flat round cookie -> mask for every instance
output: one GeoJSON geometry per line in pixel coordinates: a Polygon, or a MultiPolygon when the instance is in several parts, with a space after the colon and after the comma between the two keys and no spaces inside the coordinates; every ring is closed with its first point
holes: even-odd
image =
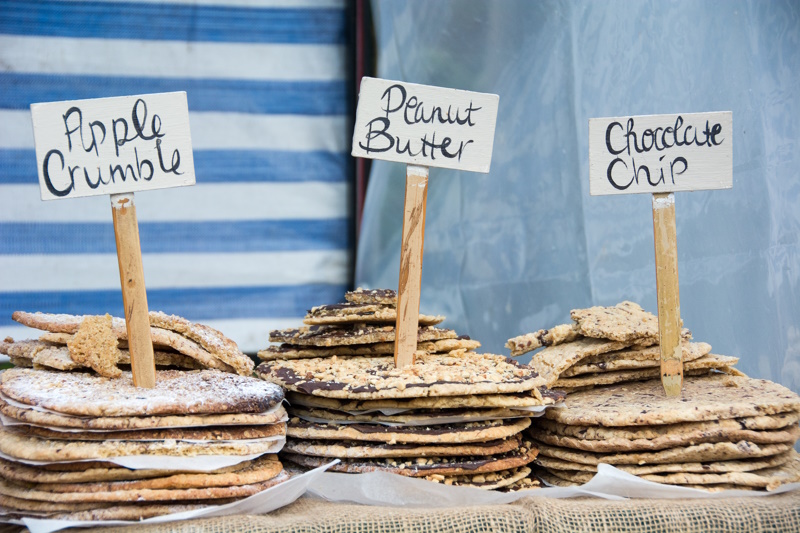
{"type": "Polygon", "coordinates": [[[668,424],[686,422],[759,416],[800,411],[800,396],[778,384],[765,380],[723,375],[684,379],[681,398],[665,397],[660,380],[627,383],[569,394],[564,408],[546,410],[544,417],[561,423],[574,425],[631,426],[668,424]]]}
{"type": "MultiPolygon", "coordinates": [[[[29,465],[0,458],[0,477],[13,481],[31,483],[76,483],[106,481],[127,481],[168,476],[183,473],[179,470],[147,469],[140,469],[134,470],[118,466],[112,463],[104,464],[89,461],[77,463],[57,463],[50,465],[29,465]],[[50,467],[68,467],[60,470],[50,467]]],[[[248,467],[252,461],[245,461],[236,465],[216,470],[210,473],[220,474],[240,471],[248,467]]]]}
{"type": "MultiPolygon", "coordinates": [[[[780,466],[790,461],[793,456],[793,449],[782,453],[771,456],[741,460],[678,463],[646,464],[641,465],[623,464],[613,465],[618,469],[634,475],[638,475],[662,473],[714,473],[755,471],[780,466]]],[[[569,461],[540,454],[534,462],[538,465],[551,470],[579,471],[597,473],[597,465],[569,461]]]]}
{"type": "Polygon", "coordinates": [[[270,425],[250,426],[227,426],[199,428],[166,428],[120,431],[88,432],[59,431],[44,427],[21,425],[11,427],[21,435],[53,440],[80,441],[143,441],[178,440],[189,441],[223,441],[261,439],[285,435],[285,424],[279,423],[270,425]]]}
{"type": "Polygon", "coordinates": [[[700,444],[649,452],[606,453],[596,453],[552,446],[540,441],[534,441],[539,448],[542,455],[579,463],[595,465],[602,463],[615,465],[624,464],[633,465],[675,463],[724,461],[772,456],[793,449],[793,443],[766,444],[760,445],[743,441],[736,443],[725,442],[700,444]]]}
{"type": "Polygon", "coordinates": [[[637,440],[643,439],[652,440],[675,435],[691,435],[700,438],[707,435],[735,434],[739,431],[747,431],[754,432],[787,429],[792,430],[800,421],[800,412],[790,412],[773,415],[691,422],[653,426],[610,427],[569,425],[563,424],[543,417],[536,420],[536,427],[553,434],[585,440],[598,440],[603,441],[616,439],[637,440]]]}
{"type": "Polygon", "coordinates": [[[558,435],[539,429],[530,430],[530,434],[536,439],[549,445],[600,453],[614,453],[638,451],[653,451],[687,446],[695,444],[721,442],[736,442],[745,441],[759,444],[788,443],[792,444],[800,438],[800,427],[794,426],[788,429],[763,431],[739,430],[712,432],[697,432],[663,435],[654,439],[641,439],[631,440],[623,438],[612,438],[604,440],[591,440],[558,435]]]}
{"type": "Polygon", "coordinates": [[[403,368],[396,368],[392,357],[370,357],[290,360],[263,362],[257,369],[258,375],[266,380],[275,382],[292,391],[335,398],[356,399],[405,398],[432,396],[453,396],[475,394],[491,394],[521,392],[537,388],[542,385],[542,381],[532,369],[499,355],[466,352],[458,355],[425,354],[417,358],[414,364],[403,368]]]}
{"type": "Polygon", "coordinates": [[[678,473],[641,475],[643,479],[660,483],[680,485],[713,485],[730,484],[742,487],[764,488],[768,490],[774,490],[784,484],[800,481],[800,462],[796,455],[786,464],[777,467],[747,472],[709,473],[678,473]]]}
{"type": "Polygon", "coordinates": [[[507,438],[481,442],[444,444],[389,444],[364,441],[310,440],[294,438],[288,440],[282,451],[298,454],[321,457],[340,458],[399,458],[440,456],[493,455],[505,453],[519,448],[521,444],[521,438],[520,433],[507,438]]]}
{"type": "Polygon", "coordinates": [[[11,427],[0,427],[0,451],[7,456],[24,461],[62,461],[69,462],[141,455],[180,456],[225,455],[237,456],[267,453],[276,453],[282,447],[284,438],[241,441],[215,441],[200,443],[181,441],[76,441],[50,440],[27,436],[11,427]]]}
{"type": "Polygon", "coordinates": [[[212,370],[194,371],[165,370],[156,372],[156,388],[148,389],[133,386],[131,373],[126,371],[121,379],[110,379],[84,373],[65,373],[13,368],[0,373],[0,392],[16,401],[45,408],[59,413],[78,416],[140,416],[237,413],[262,413],[283,400],[283,391],[278,387],[262,380],[212,370]]]}
{"type": "Polygon", "coordinates": [[[40,501],[17,498],[0,494],[0,508],[7,512],[14,511],[21,515],[29,516],[33,513],[37,514],[47,514],[59,512],[72,512],[97,509],[111,506],[114,504],[81,503],[61,503],[40,501]]]}
{"type": "Polygon", "coordinates": [[[506,438],[521,432],[530,425],[530,418],[519,418],[519,419],[444,425],[428,427],[423,426],[395,427],[365,424],[335,425],[318,424],[295,419],[290,420],[287,429],[287,435],[292,438],[309,439],[326,439],[383,442],[391,444],[402,443],[463,443],[487,441],[506,438]]]}
{"type": "Polygon", "coordinates": [[[47,490],[42,490],[43,484],[34,489],[30,489],[27,485],[21,485],[4,480],[0,480],[0,494],[22,499],[52,502],[74,502],[78,503],[97,502],[103,503],[110,502],[130,502],[153,501],[164,502],[188,500],[210,500],[224,498],[240,498],[249,496],[276,485],[289,479],[288,474],[282,473],[270,480],[252,484],[224,487],[211,487],[180,489],[152,489],[97,491],[84,490],[73,492],[58,492],[47,490]]]}
{"type": "MultiPolygon", "coordinates": [[[[394,355],[394,342],[378,342],[378,343],[323,347],[294,345],[288,344],[273,345],[256,353],[260,359],[266,361],[280,359],[287,359],[310,358],[340,356],[365,356],[394,355]]],[[[457,350],[475,350],[481,346],[480,342],[471,339],[467,336],[460,336],[455,338],[418,342],[417,351],[432,353],[446,353],[457,350]]]]}
{"type": "MultiPolygon", "coordinates": [[[[319,326],[307,326],[299,328],[271,331],[269,338],[270,342],[286,343],[294,345],[327,347],[338,346],[367,344],[385,342],[395,342],[395,329],[393,325],[378,325],[354,324],[334,326],[329,325],[319,326]]],[[[455,331],[431,326],[419,326],[418,331],[418,342],[430,341],[444,339],[452,339],[457,337],[455,331]]]]}
{"type": "Polygon", "coordinates": [[[410,409],[451,409],[474,408],[522,408],[556,404],[564,399],[566,394],[561,391],[551,390],[544,387],[521,393],[501,394],[487,394],[463,396],[436,396],[416,398],[400,399],[353,400],[324,397],[294,392],[287,392],[287,400],[292,405],[322,408],[353,412],[369,412],[383,410],[410,409]]]}
{"type": "Polygon", "coordinates": [[[296,406],[292,407],[292,415],[306,421],[333,424],[352,424],[356,423],[377,424],[396,426],[402,425],[409,426],[432,425],[454,423],[518,418],[530,415],[523,411],[504,408],[488,409],[478,409],[418,410],[392,415],[385,415],[380,413],[358,414],[349,414],[343,411],[314,408],[306,408],[296,406]]]}
{"type": "Polygon", "coordinates": [[[204,473],[180,473],[145,479],[112,481],[81,482],[25,483],[31,490],[58,493],[102,492],[145,490],[163,490],[186,489],[216,487],[229,487],[254,484],[271,480],[277,477],[283,469],[282,465],[275,454],[268,454],[249,462],[243,467],[233,471],[221,473],[214,472],[204,473]]]}
{"type": "MultiPolygon", "coordinates": [[[[552,384],[553,387],[565,389],[576,389],[601,385],[610,385],[623,382],[648,380],[660,377],[660,366],[655,367],[613,371],[590,374],[582,374],[574,377],[560,378],[552,384]]],[[[745,375],[733,367],[740,359],[733,357],[713,354],[709,354],[700,358],[683,364],[684,376],[698,376],[707,375],[713,370],[741,377],[745,375]]]]}
{"type": "MultiPolygon", "coordinates": [[[[586,358],[577,364],[561,372],[560,377],[571,377],[584,374],[588,374],[656,367],[660,366],[660,345],[637,349],[627,349],[586,358]]],[[[682,359],[684,363],[696,360],[710,353],[711,349],[710,344],[682,341],[682,359]]]]}
{"type": "MultiPolygon", "coordinates": [[[[536,447],[530,448],[524,445],[513,451],[493,456],[475,456],[433,457],[400,459],[343,459],[337,464],[330,467],[330,471],[350,473],[363,473],[381,471],[412,477],[424,477],[437,474],[447,476],[493,472],[522,467],[533,461],[537,454],[536,447]]],[[[306,468],[315,468],[329,463],[331,459],[288,453],[283,453],[282,458],[300,465],[306,468]]]]}
{"type": "Polygon", "coordinates": [[[237,413],[214,415],[176,415],[132,417],[89,417],[64,415],[53,412],[40,411],[33,408],[22,408],[17,405],[11,405],[0,397],[0,413],[8,417],[28,425],[90,430],[124,430],[181,427],[193,427],[273,424],[287,421],[287,413],[282,405],[276,405],[262,413],[237,413]]]}

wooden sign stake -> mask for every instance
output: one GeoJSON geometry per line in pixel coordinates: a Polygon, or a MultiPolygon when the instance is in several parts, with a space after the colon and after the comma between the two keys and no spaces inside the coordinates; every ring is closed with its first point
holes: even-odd
{"type": "Polygon", "coordinates": [[[401,248],[400,270],[397,297],[397,311],[395,347],[395,367],[400,368],[414,364],[414,353],[417,347],[422,265],[423,254],[427,190],[429,171],[428,167],[408,164],[407,169],[401,248]]]}
{"type": "Polygon", "coordinates": [[[675,210],[674,193],[656,193],[652,195],[657,290],[661,369],[661,382],[668,397],[680,397],[683,379],[683,367],[680,328],[680,312],[675,210]]]}
{"type": "Polygon", "coordinates": [[[499,98],[495,95],[366,77],[361,79],[351,152],[353,156],[405,163],[407,168],[399,279],[398,284],[394,355],[396,369],[413,365],[418,340],[420,295],[427,191],[429,167],[449,168],[463,171],[489,173],[499,98]]]}
{"type": "Polygon", "coordinates": [[[121,286],[134,387],[154,388],[156,374],[137,218],[133,192],[194,185],[195,179],[187,98],[185,92],[162,93],[31,104],[31,108],[41,199],[45,201],[103,195],[110,195],[121,286]]]}
{"type": "Polygon", "coordinates": [[[155,367],[146,290],[145,284],[137,219],[133,193],[110,194],[123,301],[134,386],[148,388],[155,388],[155,367]]]}
{"type": "Polygon", "coordinates": [[[652,194],[652,198],[659,332],[661,381],[667,397],[680,397],[683,380],[678,265],[674,192],[732,188],[733,141],[732,112],[721,112],[593,118],[589,120],[589,148],[590,192],[591,196],[648,193],[652,194]]]}

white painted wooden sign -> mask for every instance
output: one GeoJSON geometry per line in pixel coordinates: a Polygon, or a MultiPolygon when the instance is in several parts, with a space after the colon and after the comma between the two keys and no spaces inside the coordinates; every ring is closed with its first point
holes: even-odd
{"type": "Polygon", "coordinates": [[[600,195],[667,192],[732,188],[732,162],[733,156],[732,111],[704,113],[636,116],[609,118],[594,118],[589,120],[590,195],[600,195]]]}
{"type": "Polygon", "coordinates": [[[499,99],[498,95],[443,88],[374,78],[364,77],[361,83],[353,137],[352,156],[379,159],[423,166],[450,168],[476,172],[489,173],[499,99]]]}
{"type": "Polygon", "coordinates": [[[125,193],[195,184],[195,179],[186,92],[173,92],[131,96],[31,104],[41,197],[44,200],[125,193]]]}

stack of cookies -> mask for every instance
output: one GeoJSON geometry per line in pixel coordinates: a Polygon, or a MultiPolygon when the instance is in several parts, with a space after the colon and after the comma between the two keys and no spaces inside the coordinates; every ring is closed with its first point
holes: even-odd
{"type": "MultiPolygon", "coordinates": [[[[572,391],[603,385],[660,378],[660,347],[658,343],[658,318],[634,303],[625,301],[615,306],[572,310],[571,315],[574,322],[509,339],[506,346],[511,349],[511,356],[518,356],[545,347],[533,355],[529,365],[542,376],[547,386],[572,391]]],[[[702,342],[691,342],[691,333],[684,329],[681,336],[685,376],[707,375],[716,372],[742,376],[734,367],[739,358],[712,354],[710,345],[702,342]]]]}
{"type": "Polygon", "coordinates": [[[10,338],[0,343],[0,349],[18,366],[0,373],[0,514],[10,517],[30,516],[82,520],[137,519],[225,503],[259,492],[289,478],[277,456],[285,441],[287,415],[282,405],[284,394],[281,388],[251,376],[254,364],[235,343],[213,328],[155,311],[149,314],[157,368],[155,389],[133,387],[125,321],[111,316],[82,316],[16,312],[12,316],[18,322],[44,331],[38,339],[17,342],[10,338]]]}
{"type": "Polygon", "coordinates": [[[548,409],[529,434],[541,451],[535,463],[542,468],[535,474],[550,484],[563,486],[576,485],[589,481],[595,474],[598,464],[604,463],[651,481],[712,490],[733,489],[772,489],[784,483],[800,481],[800,460],[793,448],[800,435],[800,396],[771,381],[718,374],[685,379],[681,398],[667,398],[659,379],[601,387],[569,394],[564,408],[548,409]]]}
{"type": "MultiPolygon", "coordinates": [[[[127,331],[124,319],[108,316],[33,313],[18,311],[13,313],[12,318],[23,325],[44,331],[38,339],[17,341],[8,337],[0,343],[0,353],[8,355],[15,366],[67,371],[91,369],[106,377],[117,377],[120,371],[118,366],[130,366],[130,355],[127,349],[127,331]]],[[[181,317],[160,312],[150,312],[151,335],[156,366],[189,369],[214,369],[251,376],[255,365],[250,357],[240,351],[236,343],[218,331],[206,325],[191,322],[181,317]]]]}
{"type": "Polygon", "coordinates": [[[305,320],[313,326],[297,330],[273,332],[269,339],[283,343],[258,353],[265,361],[256,369],[259,376],[287,388],[290,414],[287,443],[281,458],[306,468],[322,465],[334,458],[342,459],[331,470],[345,472],[385,471],[451,485],[514,489],[532,487],[528,465],[538,452],[521,434],[530,424],[530,411],[558,400],[562,397],[542,387],[542,380],[529,368],[497,355],[475,353],[476,342],[434,325],[444,318],[421,315],[416,363],[402,369],[395,368],[393,354],[396,293],[388,290],[359,290],[346,294],[347,303],[313,308],[305,320]],[[358,322],[347,325],[346,316],[358,322]]]}
{"type": "Polygon", "coordinates": [[[288,479],[276,454],[284,444],[286,415],[282,406],[283,392],[279,387],[261,380],[213,370],[192,371],[158,370],[155,389],[134,388],[129,371],[115,380],[87,372],[62,372],[13,367],[0,373],[0,411],[3,423],[0,433],[0,513],[8,517],[28,516],[82,520],[119,519],[134,520],[233,501],[256,493],[288,479]],[[198,472],[198,465],[212,468],[198,472]]]}

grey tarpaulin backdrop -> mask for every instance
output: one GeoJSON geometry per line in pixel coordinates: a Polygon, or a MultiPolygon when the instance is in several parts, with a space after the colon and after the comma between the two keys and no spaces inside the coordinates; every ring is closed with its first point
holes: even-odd
{"type": "MultiPolygon", "coordinates": [[[[503,345],[507,338],[568,321],[571,308],[633,300],[655,313],[656,307],[651,195],[590,197],[588,191],[588,121],[590,117],[731,110],[734,124],[734,189],[676,194],[681,314],[696,339],[709,342],[717,353],[742,357],[739,366],[748,375],[776,380],[800,392],[800,1],[493,1],[399,1],[373,2],[377,24],[379,77],[500,94],[500,105],[491,174],[483,175],[432,168],[428,195],[421,310],[449,316],[444,324],[481,341],[486,351],[509,354],[503,345]]],[[[377,161],[372,168],[358,253],[357,283],[373,287],[397,287],[405,165],[377,161]]]]}

